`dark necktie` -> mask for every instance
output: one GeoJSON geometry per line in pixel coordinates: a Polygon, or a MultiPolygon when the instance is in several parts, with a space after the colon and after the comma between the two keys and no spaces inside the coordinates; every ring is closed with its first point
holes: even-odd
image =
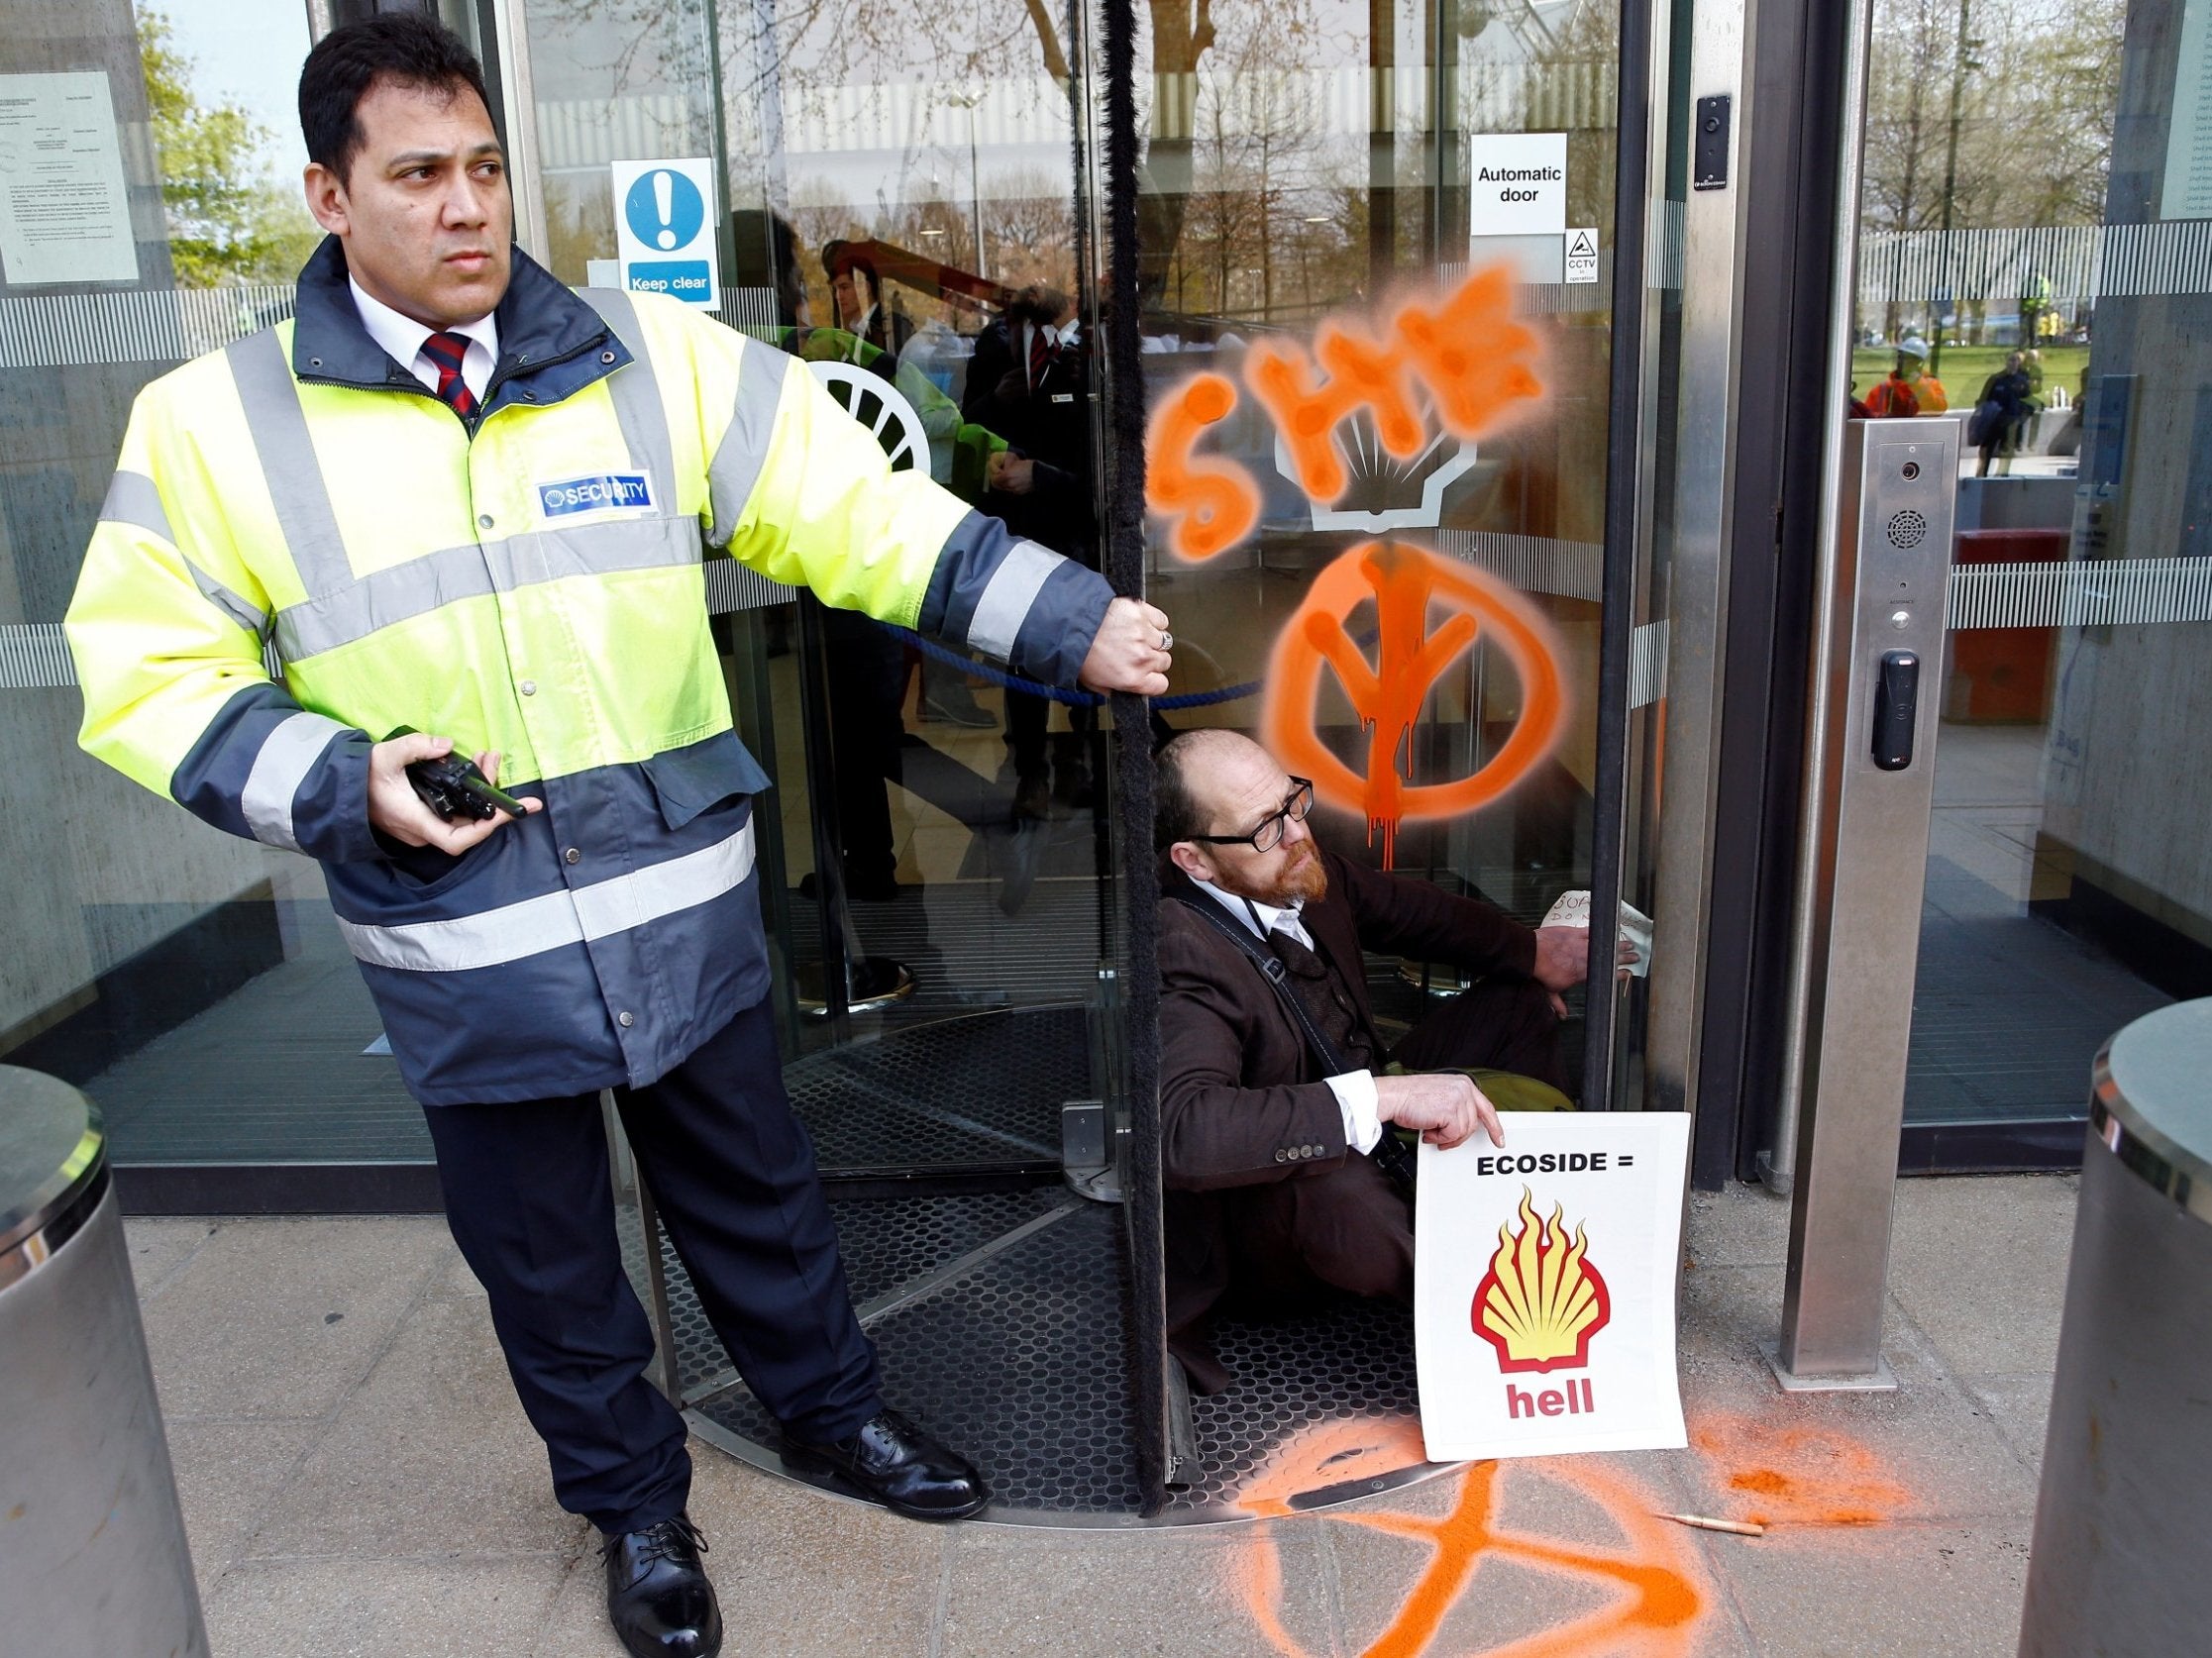
{"type": "Polygon", "coordinates": [[[432,333],[424,342],[421,350],[431,358],[438,370],[437,396],[465,417],[474,413],[477,402],[463,377],[462,368],[470,341],[466,337],[453,333],[432,333]]]}
{"type": "Polygon", "coordinates": [[[1053,348],[1042,326],[1031,325],[1028,356],[1028,378],[1030,389],[1034,390],[1041,384],[1053,356],[1053,348]]]}

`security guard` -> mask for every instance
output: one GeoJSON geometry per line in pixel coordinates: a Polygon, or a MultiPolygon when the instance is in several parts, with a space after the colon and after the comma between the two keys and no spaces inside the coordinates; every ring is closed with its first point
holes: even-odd
{"type": "Polygon", "coordinates": [[[296,318],[181,366],[141,393],[66,623],[85,699],[84,748],[219,827],[321,860],[339,924],[374,994],[405,1082],[426,1107],[454,1237],[481,1283],[524,1408],[547,1443],[558,1499],[605,1532],[610,1618],[633,1654],[717,1652],[721,1622],[685,1510],[689,1473],[683,1419],[645,1378],[652,1336],[619,1262],[596,1095],[613,1088],[635,1152],[711,1320],[748,1385],[783,1423],[785,1460],[917,1517],[961,1517],[988,1501],[971,1465],[882,1403],[872,1348],[855,1320],[810,1147],[781,1087],[756,890],[752,798],[769,780],[735,736],[704,601],[701,546],[845,606],[992,655],[1033,678],[1153,694],[1166,688],[1167,619],[887,461],[796,361],[658,296],[571,292],[511,247],[511,199],[477,65],[453,34],[411,12],[342,27],[309,53],[300,84],[309,206],[330,235],[301,274],[296,318]],[[405,768],[458,745],[519,799],[522,816],[445,820],[418,799],[405,768]]]}

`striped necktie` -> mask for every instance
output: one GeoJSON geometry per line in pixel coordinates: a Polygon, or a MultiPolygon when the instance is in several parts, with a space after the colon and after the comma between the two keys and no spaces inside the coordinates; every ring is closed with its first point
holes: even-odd
{"type": "Polygon", "coordinates": [[[450,332],[431,333],[420,349],[433,361],[438,372],[436,395],[464,417],[474,414],[477,401],[463,378],[462,367],[470,342],[466,337],[450,332]]]}

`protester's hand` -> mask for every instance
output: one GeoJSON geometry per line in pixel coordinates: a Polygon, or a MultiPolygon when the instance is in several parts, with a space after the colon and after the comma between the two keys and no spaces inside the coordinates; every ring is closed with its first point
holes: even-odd
{"type": "MultiPolygon", "coordinates": [[[[454,856],[470,850],[512,819],[502,810],[487,819],[447,822],[434,813],[416,792],[404,770],[410,763],[447,756],[454,746],[450,738],[411,733],[373,745],[370,756],[369,782],[369,817],[371,828],[407,846],[430,846],[454,856]]],[[[502,756],[494,750],[478,754],[474,761],[487,779],[496,784],[502,756]]],[[[525,799],[526,812],[542,810],[542,800],[525,799]]]]}
{"type": "Polygon", "coordinates": [[[1018,494],[1030,493],[1034,482],[1034,463],[1029,459],[1018,457],[1008,451],[1000,451],[992,454],[987,462],[987,488],[1018,494]]]}
{"type": "Polygon", "coordinates": [[[1480,1126],[1496,1147],[1506,1142],[1495,1106],[1465,1075],[1450,1072],[1377,1078],[1378,1114],[1382,1122],[1419,1130],[1424,1140],[1440,1149],[1450,1149],[1468,1140],[1480,1126]]]}
{"type": "Polygon", "coordinates": [[[1586,977],[1590,933],[1586,927],[1552,926],[1536,928],[1534,937],[1536,946],[1533,978],[1550,991],[1558,992],[1582,983],[1586,977]]]}
{"type": "Polygon", "coordinates": [[[1125,691],[1148,696],[1163,695],[1168,687],[1167,674],[1172,664],[1172,636],[1167,615],[1146,601],[1125,597],[1112,598],[1080,672],[1080,684],[1095,691],[1125,691]]]}

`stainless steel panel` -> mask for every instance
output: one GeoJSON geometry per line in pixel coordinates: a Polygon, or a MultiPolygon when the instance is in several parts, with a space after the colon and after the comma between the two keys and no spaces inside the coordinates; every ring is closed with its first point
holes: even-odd
{"type": "Polygon", "coordinates": [[[1838,595],[1815,719],[1821,728],[1812,961],[1789,1261],[1777,1371],[1784,1378],[1884,1385],[1879,1345],[1933,787],[1945,594],[1951,546],[1959,428],[1952,419],[1854,421],[1845,432],[1837,545],[1838,595]],[[1917,653],[1922,665],[1910,766],[1882,771],[1873,759],[1874,685],[1882,656],[1897,649],[1917,653]]]}

